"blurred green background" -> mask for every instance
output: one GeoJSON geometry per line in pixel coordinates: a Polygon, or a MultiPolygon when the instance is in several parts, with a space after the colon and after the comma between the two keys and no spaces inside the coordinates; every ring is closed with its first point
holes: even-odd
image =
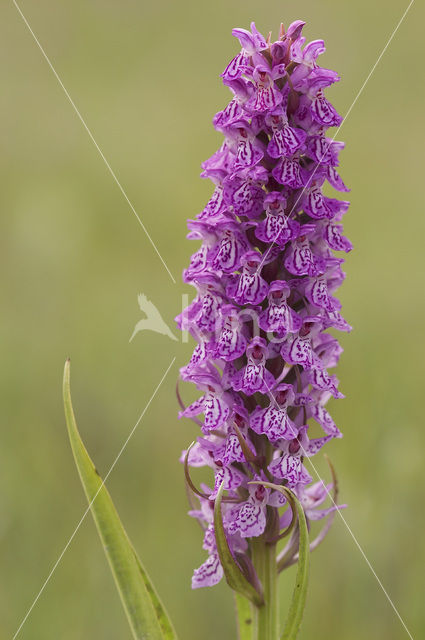
{"type": "MultiPolygon", "coordinates": [[[[188,358],[190,347],[153,333],[141,333],[129,344],[129,336],[141,316],[136,299],[140,291],[153,300],[169,324],[181,308],[181,272],[195,247],[185,239],[185,221],[204,207],[212,186],[198,178],[201,162],[221,144],[210,119],[228,100],[218,75],[239,47],[231,35],[232,26],[247,27],[253,18],[263,33],[301,17],[308,22],[306,36],[326,39],[327,52],[320,63],[339,70],[343,79],[329,94],[340,113],[345,114],[406,7],[408,2],[312,0],[297,3],[216,0],[212,2],[111,0],[21,1],[21,8],[178,282],[171,281],[11,1],[0,6],[1,140],[0,167],[2,335],[0,477],[0,638],[11,639],[86,508],[67,438],[61,402],[61,382],[64,359],[71,355],[73,396],[81,432],[101,474],[106,473],[172,359],[178,358],[107,482],[128,531],[168,607],[182,640],[235,638],[232,601],[226,586],[192,592],[190,586],[191,571],[204,560],[200,530],[187,511],[179,454],[197,432],[191,422],[178,422],[174,388],[178,369],[188,358]]],[[[347,142],[340,169],[352,192],[345,228],[355,247],[346,264],[347,279],[341,292],[345,315],[356,331],[341,338],[345,351],[338,372],[347,400],[332,403],[331,411],[346,436],[327,448],[339,473],[343,501],[350,503],[344,515],[415,639],[425,634],[424,597],[423,493],[425,439],[423,429],[424,227],[423,150],[424,127],[423,40],[424,6],[415,3],[338,136],[347,142]]],[[[408,637],[341,520],[337,518],[331,534],[312,558],[312,576],[301,640],[380,638],[394,640],[408,637]]],[[[56,640],[131,638],[91,517],[86,518],[22,629],[18,638],[56,640]]],[[[293,568],[281,578],[281,601],[285,611],[294,576],[293,568]]],[[[185,399],[194,393],[184,388],[185,399]]]]}

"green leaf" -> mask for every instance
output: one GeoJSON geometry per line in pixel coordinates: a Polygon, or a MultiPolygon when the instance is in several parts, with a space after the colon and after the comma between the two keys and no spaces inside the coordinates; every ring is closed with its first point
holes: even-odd
{"type": "Polygon", "coordinates": [[[263,596],[257,590],[247,579],[233,557],[230,550],[225,533],[222,518],[221,507],[224,483],[222,483],[216,497],[214,509],[214,525],[217,550],[227,583],[235,591],[246,597],[258,607],[264,604],[263,596]]]}
{"type": "Polygon", "coordinates": [[[255,635],[256,631],[255,626],[255,616],[253,610],[253,605],[243,596],[236,592],[234,592],[234,597],[235,601],[237,624],[238,636],[238,640],[255,640],[255,635]]]}
{"type": "MultiPolygon", "coordinates": [[[[296,580],[291,603],[281,640],[295,640],[298,634],[302,620],[306,602],[309,574],[309,561],[310,557],[309,544],[309,537],[306,519],[302,505],[293,493],[291,492],[295,502],[297,511],[299,527],[299,557],[297,567],[296,580]]],[[[285,489],[288,493],[290,489],[285,489]]]]}
{"type": "Polygon", "coordinates": [[[68,359],[65,365],[63,387],[64,404],[67,427],[75,461],[86,496],[100,537],[135,640],[177,640],[176,634],[161,602],[123,527],[108,491],[93,464],[85,448],[78,431],[71,401],[70,384],[70,363],[68,359]]]}
{"type": "Polygon", "coordinates": [[[249,484],[261,484],[264,486],[278,491],[285,495],[290,501],[291,505],[295,505],[297,514],[299,530],[299,556],[297,568],[296,580],[291,603],[281,640],[295,640],[298,634],[301,624],[306,601],[309,573],[309,538],[307,524],[303,508],[298,499],[293,492],[286,487],[266,482],[253,481],[249,484]]]}

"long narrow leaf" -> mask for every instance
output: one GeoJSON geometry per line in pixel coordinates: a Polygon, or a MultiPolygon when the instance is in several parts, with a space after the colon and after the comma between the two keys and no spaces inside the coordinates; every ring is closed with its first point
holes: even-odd
{"type": "Polygon", "coordinates": [[[298,634],[302,620],[306,602],[309,574],[309,561],[310,557],[309,546],[309,537],[306,519],[302,506],[296,497],[292,494],[295,500],[298,518],[299,528],[299,557],[297,567],[296,580],[291,603],[281,640],[295,640],[298,634]]]}
{"type": "Polygon", "coordinates": [[[65,364],[63,387],[64,404],[67,427],[75,461],[84,490],[100,537],[135,640],[178,640],[171,623],[147,574],[139,560],[124,529],[108,492],[85,448],[78,431],[71,401],[70,384],[70,364],[69,359],[65,364]]]}
{"type": "Polygon", "coordinates": [[[243,596],[236,592],[234,592],[234,596],[236,612],[238,640],[255,640],[256,634],[256,622],[253,610],[253,605],[243,596]]]}
{"type": "Polygon", "coordinates": [[[217,549],[226,580],[230,587],[235,591],[246,597],[258,607],[264,604],[263,596],[257,590],[247,579],[233,557],[229,547],[224,529],[221,508],[223,492],[223,482],[216,496],[214,511],[214,526],[217,549]]]}
{"type": "Polygon", "coordinates": [[[295,504],[297,514],[299,530],[299,556],[297,568],[296,580],[291,603],[281,640],[295,640],[298,634],[301,624],[306,601],[309,573],[309,538],[307,524],[303,508],[298,499],[292,491],[285,487],[266,482],[253,481],[251,484],[261,484],[266,487],[279,491],[284,495],[291,500],[291,505],[295,504]]]}

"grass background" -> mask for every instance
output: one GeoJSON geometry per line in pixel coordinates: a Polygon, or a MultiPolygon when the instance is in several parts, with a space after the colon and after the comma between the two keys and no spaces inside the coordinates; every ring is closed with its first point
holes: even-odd
{"type": "MultiPolygon", "coordinates": [[[[205,557],[197,524],[185,515],[187,506],[178,456],[197,431],[187,422],[177,422],[174,388],[177,371],[188,359],[190,347],[152,333],[139,334],[131,344],[127,342],[139,317],[136,295],[141,291],[154,301],[169,324],[181,307],[181,273],[194,247],[185,238],[185,220],[203,208],[212,186],[198,178],[201,164],[221,143],[210,122],[229,97],[218,76],[238,46],[231,36],[232,26],[246,27],[253,18],[264,33],[300,17],[307,20],[306,36],[326,39],[327,51],[321,63],[339,71],[343,79],[329,94],[340,113],[345,114],[408,3],[397,0],[356,1],[307,0],[299,3],[216,0],[212,2],[109,0],[20,2],[22,9],[176,279],[173,284],[43,58],[12,2],[0,6],[1,148],[0,228],[2,365],[0,372],[0,639],[12,637],[84,511],[85,503],[67,440],[61,402],[62,365],[68,354],[72,359],[73,397],[81,432],[101,474],[105,474],[174,355],[178,359],[107,482],[128,531],[167,605],[182,640],[234,638],[232,603],[226,586],[191,592],[190,573],[205,557]]],[[[346,264],[347,279],[341,292],[345,315],[356,330],[341,337],[345,352],[338,371],[346,398],[330,408],[346,436],[327,448],[339,472],[343,500],[350,504],[344,515],[415,638],[425,634],[424,608],[423,481],[425,438],[421,419],[423,411],[424,243],[423,137],[424,87],[422,79],[424,7],[416,1],[338,136],[348,144],[342,156],[342,175],[353,191],[345,228],[355,247],[346,264]]],[[[330,536],[312,559],[312,576],[301,640],[380,638],[394,640],[408,637],[341,521],[337,519],[330,536]]],[[[131,638],[91,519],[87,517],[18,636],[26,639],[131,638]]],[[[281,580],[282,611],[286,608],[295,573],[291,569],[281,580]]]]}

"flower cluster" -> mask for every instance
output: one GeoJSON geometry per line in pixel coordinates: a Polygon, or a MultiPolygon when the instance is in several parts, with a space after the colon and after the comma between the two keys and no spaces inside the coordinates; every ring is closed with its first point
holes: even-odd
{"type": "Polygon", "coordinates": [[[205,528],[204,548],[209,558],[193,575],[193,588],[217,584],[222,576],[213,527],[214,498],[223,482],[228,495],[223,501],[223,519],[229,545],[235,557],[249,556],[250,539],[266,534],[278,536],[291,514],[284,495],[249,480],[269,481],[292,488],[303,505],[309,521],[326,517],[335,508],[317,509],[328,495],[323,483],[308,486],[313,481],[304,465],[304,459],[314,455],[331,439],[342,435],[325,407],[329,397],[341,398],[337,378],[327,371],[337,364],[341,350],[337,340],[325,330],[332,328],[347,331],[351,329],[340,313],[341,304],[332,294],[343,281],[342,258],[332,253],[351,250],[351,244],[342,234],[341,220],[350,203],[323,195],[326,182],[339,191],[348,191],[336,169],[343,144],[327,137],[327,129],[340,125],[342,119],[324,95],[324,89],[340,79],[335,72],[318,66],[317,57],[326,50],[321,39],[306,44],[302,32],[304,23],[296,20],[274,43],[264,39],[252,23],[251,30],[233,29],[242,49],[221,74],[233,95],[229,104],[213,118],[214,127],[225,136],[221,148],[203,164],[202,176],[211,179],[216,189],[203,211],[189,224],[189,238],[203,241],[184,273],[184,280],[198,290],[195,299],[177,319],[180,329],[188,331],[198,342],[189,363],[181,371],[182,380],[193,382],[203,395],[179,414],[198,423],[203,434],[183,457],[187,466],[209,466],[214,472],[214,487],[197,490],[201,507],[190,512],[205,528]]]}

